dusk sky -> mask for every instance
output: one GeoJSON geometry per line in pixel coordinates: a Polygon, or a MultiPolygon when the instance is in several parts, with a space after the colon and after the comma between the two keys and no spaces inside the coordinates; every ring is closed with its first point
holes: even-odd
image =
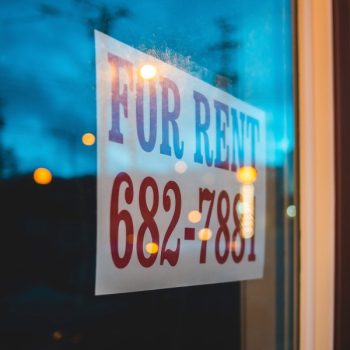
{"type": "Polygon", "coordinates": [[[124,17],[110,22],[107,35],[143,51],[150,50],[159,57],[213,84],[214,76],[220,69],[221,62],[219,53],[209,49],[220,40],[220,31],[215,23],[220,18],[225,18],[235,29],[228,37],[239,43],[239,47],[230,53],[229,74],[238,73],[238,83],[233,91],[237,97],[265,111],[267,116],[268,160],[269,165],[282,164],[285,154],[294,148],[291,18],[288,0],[270,0],[262,2],[255,0],[236,1],[224,0],[216,4],[210,0],[192,1],[186,0],[168,1],[151,0],[145,1],[107,1],[63,0],[59,2],[35,0],[26,1],[6,0],[2,2],[0,41],[0,97],[4,103],[1,113],[6,121],[2,137],[5,147],[11,148],[16,156],[18,171],[22,173],[31,172],[39,166],[49,167],[55,175],[67,177],[96,173],[96,147],[85,147],[81,142],[81,136],[86,132],[96,132],[96,84],[93,29],[107,29],[97,21],[103,12],[113,15],[121,9],[128,9],[124,17]]]}

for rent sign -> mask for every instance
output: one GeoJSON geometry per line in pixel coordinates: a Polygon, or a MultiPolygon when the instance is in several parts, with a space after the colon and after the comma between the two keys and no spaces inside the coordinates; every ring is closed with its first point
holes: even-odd
{"type": "Polygon", "coordinates": [[[96,31],[97,107],[98,142],[97,243],[96,295],[244,280],[262,277],[264,261],[265,227],[265,117],[263,112],[204,82],[168,64],[128,46],[96,31]]]}

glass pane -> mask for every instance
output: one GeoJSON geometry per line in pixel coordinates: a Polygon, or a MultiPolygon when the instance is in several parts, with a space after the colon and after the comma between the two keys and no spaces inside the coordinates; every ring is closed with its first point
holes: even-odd
{"type": "MultiPolygon", "coordinates": [[[[63,0],[56,2],[11,0],[2,2],[0,49],[0,190],[2,202],[2,242],[0,294],[0,347],[6,349],[77,349],[142,348],[165,349],[209,348],[236,349],[292,349],[297,347],[297,250],[295,193],[293,76],[292,43],[292,4],[290,0],[188,1],[148,0],[143,2],[76,0],[63,0]],[[96,186],[98,157],[96,146],[97,118],[96,60],[94,30],[99,31],[118,41],[169,64],[210,85],[209,90],[217,88],[264,112],[266,120],[266,205],[255,214],[265,218],[263,277],[244,282],[240,277],[231,282],[95,296],[97,204],[96,186]]],[[[152,176],[156,166],[140,160],[141,164],[152,176]]],[[[129,163],[135,159],[121,154],[129,163]]],[[[187,185],[198,186],[195,179],[187,185]]]]}

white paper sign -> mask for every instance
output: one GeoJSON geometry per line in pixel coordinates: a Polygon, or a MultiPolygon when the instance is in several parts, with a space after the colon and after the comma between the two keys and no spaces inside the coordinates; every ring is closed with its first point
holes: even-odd
{"type": "Polygon", "coordinates": [[[263,112],[204,82],[185,72],[96,31],[97,107],[97,156],[98,160],[97,191],[97,240],[96,295],[216,283],[261,278],[263,274],[265,238],[265,116],[263,112]]]}

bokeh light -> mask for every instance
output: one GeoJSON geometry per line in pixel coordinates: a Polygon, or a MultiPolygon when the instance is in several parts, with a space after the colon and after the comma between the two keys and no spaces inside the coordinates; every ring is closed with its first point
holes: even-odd
{"type": "Polygon", "coordinates": [[[245,239],[249,239],[253,237],[255,232],[255,220],[254,213],[247,213],[241,216],[240,228],[241,230],[241,237],[245,239]]]}
{"type": "Polygon", "coordinates": [[[133,244],[134,242],[134,235],[132,234],[128,234],[127,237],[127,243],[129,244],[133,244]]]}
{"type": "Polygon", "coordinates": [[[147,253],[151,254],[155,254],[157,253],[159,248],[158,246],[159,245],[153,242],[149,242],[151,243],[146,244],[145,249],[147,253]]]}
{"type": "Polygon", "coordinates": [[[254,194],[255,190],[253,184],[243,184],[240,188],[240,221],[241,237],[245,239],[249,239],[249,238],[253,237],[255,230],[255,217],[254,194]]]}
{"type": "Polygon", "coordinates": [[[145,65],[143,65],[140,70],[140,74],[143,79],[149,80],[154,78],[156,74],[156,69],[153,65],[147,64],[145,65]]]}
{"type": "Polygon", "coordinates": [[[240,252],[242,244],[242,241],[239,239],[234,240],[236,241],[231,242],[230,247],[231,247],[231,251],[233,251],[237,253],[238,252],[240,252]]]}
{"type": "Polygon", "coordinates": [[[175,164],[175,171],[180,174],[182,174],[186,172],[187,168],[187,164],[183,161],[177,161],[175,164]]]}
{"type": "Polygon", "coordinates": [[[248,166],[244,166],[246,167],[242,167],[237,170],[236,177],[238,181],[239,182],[243,184],[251,184],[255,182],[257,177],[257,171],[254,167],[248,166]]]}
{"type": "Polygon", "coordinates": [[[195,210],[193,210],[188,213],[188,220],[192,223],[198,223],[201,219],[202,215],[199,211],[195,210]]]}
{"type": "Polygon", "coordinates": [[[82,137],[82,143],[87,146],[91,146],[94,145],[96,139],[94,134],[90,133],[85,133],[82,137]]]}
{"type": "Polygon", "coordinates": [[[53,332],[52,335],[53,340],[58,341],[62,340],[63,336],[62,332],[58,330],[57,330],[53,332]]]}
{"type": "Polygon", "coordinates": [[[210,240],[210,239],[212,236],[212,231],[208,228],[204,228],[199,231],[198,236],[201,241],[206,241],[210,240]]]}
{"type": "Polygon", "coordinates": [[[34,171],[33,176],[33,178],[36,183],[42,185],[47,185],[51,183],[52,181],[52,175],[50,171],[46,168],[38,168],[34,171]]]}
{"type": "Polygon", "coordinates": [[[295,205],[291,205],[287,208],[286,212],[289,217],[294,218],[296,215],[296,207],[295,205]]]}

